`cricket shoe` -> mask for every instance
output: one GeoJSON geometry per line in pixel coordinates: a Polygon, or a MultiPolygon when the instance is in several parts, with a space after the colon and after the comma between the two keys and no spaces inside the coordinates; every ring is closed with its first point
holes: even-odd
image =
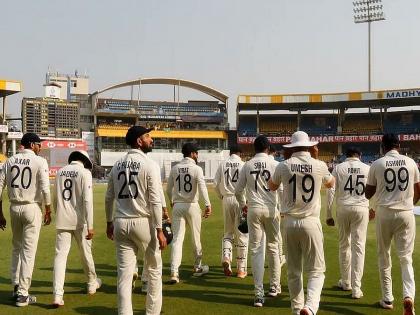
{"type": "Polygon", "coordinates": [[[351,291],[352,289],[350,285],[346,284],[340,279],[338,282],[337,286],[339,286],[337,287],[344,291],[351,291]]]}
{"type": "Polygon", "coordinates": [[[275,297],[280,294],[281,294],[281,288],[279,287],[274,286],[270,287],[270,288],[267,294],[267,295],[271,297],[275,297]]]}
{"type": "Polygon", "coordinates": [[[175,272],[171,273],[171,274],[169,283],[171,284],[175,284],[179,283],[180,279],[179,281],[179,277],[178,273],[175,272]]]}
{"type": "Polygon", "coordinates": [[[264,303],[264,298],[260,297],[257,296],[254,300],[254,307],[263,307],[264,303]]]}
{"type": "Polygon", "coordinates": [[[132,282],[132,290],[134,291],[136,283],[136,281],[138,278],[138,273],[136,272],[133,273],[132,282]]]}
{"type": "Polygon", "coordinates": [[[224,275],[229,277],[230,276],[232,275],[232,271],[231,266],[229,260],[225,259],[224,260],[222,263],[224,274],[224,275]]]}
{"type": "Polygon", "coordinates": [[[89,285],[88,288],[88,294],[90,295],[94,295],[99,288],[100,288],[102,284],[102,280],[100,278],[96,278],[95,283],[93,285],[89,285]]]}
{"type": "Polygon", "coordinates": [[[384,309],[389,309],[389,310],[393,309],[393,303],[389,301],[380,300],[379,303],[380,307],[384,309]]]}
{"type": "Polygon", "coordinates": [[[54,308],[58,308],[65,305],[64,304],[63,296],[59,295],[55,295],[54,298],[52,305],[54,308]]]}
{"type": "Polygon", "coordinates": [[[195,268],[194,267],[193,276],[200,277],[209,272],[209,266],[207,265],[202,265],[201,267],[195,268]]]}
{"type": "Polygon", "coordinates": [[[415,315],[414,306],[413,300],[411,298],[407,297],[403,299],[403,307],[404,311],[403,314],[406,315],[415,315]]]}
{"type": "Polygon", "coordinates": [[[23,296],[24,295],[19,295],[16,300],[16,306],[21,307],[27,306],[30,304],[36,303],[36,297],[31,295],[23,296]]]}

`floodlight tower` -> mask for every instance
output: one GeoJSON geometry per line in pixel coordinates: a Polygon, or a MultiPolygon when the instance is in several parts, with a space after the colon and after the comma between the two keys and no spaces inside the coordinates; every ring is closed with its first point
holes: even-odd
{"type": "Polygon", "coordinates": [[[371,22],[385,20],[385,15],[384,17],[383,9],[382,0],[359,0],[353,2],[354,22],[357,23],[368,23],[368,87],[369,93],[371,90],[371,22]]]}

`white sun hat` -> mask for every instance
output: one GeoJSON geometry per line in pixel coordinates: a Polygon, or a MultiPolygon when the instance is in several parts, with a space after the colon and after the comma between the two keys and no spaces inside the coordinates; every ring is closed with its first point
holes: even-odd
{"type": "Polygon", "coordinates": [[[284,145],[282,146],[286,148],[301,147],[311,147],[316,145],[319,143],[316,141],[310,141],[307,133],[303,131],[297,131],[292,135],[291,139],[291,143],[289,144],[284,145]]]}
{"type": "Polygon", "coordinates": [[[86,162],[85,166],[89,169],[91,169],[93,168],[93,164],[88,154],[85,150],[76,150],[71,153],[68,158],[68,163],[70,163],[73,161],[78,160],[84,162],[86,162]]]}

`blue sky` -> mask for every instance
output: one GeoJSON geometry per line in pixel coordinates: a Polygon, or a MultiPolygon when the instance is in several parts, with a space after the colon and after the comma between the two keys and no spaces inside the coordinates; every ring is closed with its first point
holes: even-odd
{"type": "MultiPolygon", "coordinates": [[[[23,81],[24,91],[8,100],[10,114],[19,117],[21,97],[26,96],[42,96],[46,70],[50,67],[64,73],[73,73],[75,69],[90,76],[90,90],[94,91],[115,83],[141,77],[172,77],[195,81],[212,87],[230,96],[230,113],[234,113],[237,94],[264,93],[282,94],[299,93],[323,93],[367,90],[367,25],[353,23],[353,5],[351,0],[264,0],[260,1],[242,0],[152,0],[108,1],[90,0],[56,1],[39,0],[35,1],[1,1],[0,37],[3,41],[0,50],[0,78],[19,80],[23,81]]],[[[372,90],[412,88],[420,87],[420,0],[383,0],[386,21],[372,23],[372,90]]],[[[145,89],[141,98],[171,99],[172,88],[159,86],[145,89]]],[[[180,96],[197,98],[201,96],[186,91],[180,96]]],[[[230,121],[236,120],[231,114],[230,121]]]]}

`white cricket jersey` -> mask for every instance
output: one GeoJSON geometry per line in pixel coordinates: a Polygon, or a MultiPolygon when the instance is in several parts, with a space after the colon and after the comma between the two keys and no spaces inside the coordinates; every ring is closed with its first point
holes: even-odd
{"type": "Polygon", "coordinates": [[[56,191],[55,198],[56,220],[56,228],[64,230],[73,230],[83,228],[84,224],[87,224],[87,229],[93,229],[93,199],[92,176],[90,171],[84,168],[83,162],[73,161],[70,164],[58,170],[56,176],[56,191]]]}
{"type": "MultiPolygon", "coordinates": [[[[163,187],[164,186],[160,185],[160,189],[161,203],[163,208],[165,208],[167,207],[163,187]]],[[[160,176],[161,174],[161,172],[159,164],[150,158],[150,160],[154,165],[156,169],[156,173],[157,171],[160,176]]]]}
{"type": "Polygon", "coordinates": [[[413,208],[414,184],[420,182],[419,171],[416,164],[413,159],[400,154],[395,149],[388,152],[381,158],[372,163],[368,177],[367,184],[371,186],[376,186],[376,194],[375,192],[377,206],[381,206],[397,210],[412,210],[413,208]]]}
{"type": "Polygon", "coordinates": [[[7,186],[8,195],[9,199],[12,204],[28,204],[35,203],[49,205],[51,204],[50,186],[49,179],[49,173],[47,161],[43,158],[35,154],[32,150],[24,149],[19,153],[9,158],[3,166],[0,176],[0,200],[3,200],[1,198],[4,187],[7,186]]]}
{"type": "Polygon", "coordinates": [[[293,153],[291,158],[280,163],[277,167],[273,176],[272,180],[274,184],[279,185],[283,182],[283,207],[281,212],[298,218],[304,218],[310,216],[319,217],[321,205],[320,192],[323,184],[329,183],[333,179],[326,164],[319,160],[312,158],[309,152],[302,151],[293,153]]]}
{"type": "Polygon", "coordinates": [[[229,196],[233,196],[235,193],[235,188],[237,184],[239,177],[239,173],[242,168],[244,163],[238,155],[232,153],[229,158],[222,162],[219,166],[216,173],[214,181],[216,188],[220,195],[224,197],[229,196]]]}
{"type": "Polygon", "coordinates": [[[365,196],[365,189],[370,166],[360,161],[359,158],[353,157],[349,157],[342,163],[336,166],[332,173],[335,179],[335,188],[334,188],[337,206],[354,206],[369,207],[369,201],[365,196]]]}
{"type": "Polygon", "coordinates": [[[113,218],[113,203],[116,199],[116,208],[114,218],[128,218],[151,217],[155,228],[161,228],[162,224],[162,210],[160,190],[161,184],[161,179],[158,170],[144,152],[138,149],[130,149],[127,154],[118,160],[114,165],[110,173],[108,181],[108,186],[105,199],[105,206],[107,221],[110,222],[113,218]]]}
{"type": "Polygon", "coordinates": [[[271,209],[277,209],[277,193],[269,190],[268,182],[274,173],[276,166],[278,162],[271,158],[265,153],[257,153],[253,158],[245,163],[239,174],[239,180],[235,190],[235,194],[241,208],[242,209],[247,203],[249,207],[267,207],[271,209]]]}
{"type": "Polygon", "coordinates": [[[167,192],[169,200],[174,203],[196,203],[199,199],[199,194],[204,200],[206,206],[211,206],[205,181],[202,168],[196,164],[194,160],[188,157],[185,157],[171,169],[167,184],[167,192]]]}

